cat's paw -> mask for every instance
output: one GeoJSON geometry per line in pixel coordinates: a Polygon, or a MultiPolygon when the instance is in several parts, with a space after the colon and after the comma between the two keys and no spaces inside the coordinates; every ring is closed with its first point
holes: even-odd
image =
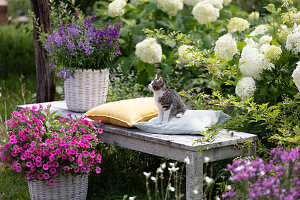
{"type": "Polygon", "coordinates": [[[162,123],[162,121],[158,121],[154,123],[157,125],[161,125],[162,123]]]}
{"type": "Polygon", "coordinates": [[[176,118],[180,118],[184,115],[182,113],[178,113],[177,115],[176,113],[176,118]]]}

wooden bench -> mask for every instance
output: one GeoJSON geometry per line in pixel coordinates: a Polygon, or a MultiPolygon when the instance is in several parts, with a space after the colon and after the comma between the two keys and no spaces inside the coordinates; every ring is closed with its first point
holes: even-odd
{"type": "MultiPolygon", "coordinates": [[[[183,162],[186,157],[189,157],[190,163],[186,165],[186,200],[202,199],[203,189],[202,182],[203,184],[203,164],[206,162],[205,157],[209,157],[209,162],[232,158],[243,155],[245,154],[244,150],[237,148],[237,144],[241,144],[249,140],[256,141],[257,137],[256,135],[240,132],[228,132],[225,130],[221,130],[216,139],[211,143],[193,145],[195,141],[199,136],[193,135],[171,135],[155,134],[143,132],[135,128],[127,128],[106,124],[102,127],[103,131],[104,142],[110,144],[116,145],[130,149],[178,161],[183,162]],[[198,194],[194,194],[194,189],[198,189],[198,194]],[[202,145],[202,151],[199,150],[202,145]]],[[[82,116],[83,113],[72,112],[68,110],[64,101],[58,101],[56,102],[42,103],[43,107],[51,103],[51,112],[55,111],[67,118],[67,114],[71,113],[74,116],[82,116]]],[[[253,146],[248,150],[247,154],[250,155],[255,153],[255,147],[253,146]]],[[[18,108],[30,107],[34,105],[37,106],[40,104],[30,104],[28,105],[20,105],[18,108]]]]}

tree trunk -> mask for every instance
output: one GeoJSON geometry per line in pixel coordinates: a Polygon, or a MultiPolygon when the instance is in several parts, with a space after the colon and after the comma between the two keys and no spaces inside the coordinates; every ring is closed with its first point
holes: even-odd
{"type": "MultiPolygon", "coordinates": [[[[36,70],[36,103],[53,101],[55,96],[55,78],[54,71],[50,70],[48,60],[44,49],[42,45],[38,40],[39,38],[39,34],[37,29],[34,24],[33,33],[35,50],[36,70]]],[[[38,22],[42,29],[42,31],[47,33],[51,31],[50,16],[49,5],[48,0],[30,0],[33,13],[34,13],[38,22]]]]}

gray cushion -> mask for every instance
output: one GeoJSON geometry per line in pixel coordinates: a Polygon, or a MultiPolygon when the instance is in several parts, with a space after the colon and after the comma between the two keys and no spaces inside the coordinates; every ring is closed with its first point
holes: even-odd
{"type": "Polygon", "coordinates": [[[153,118],[146,122],[140,122],[135,124],[134,126],[143,131],[146,132],[162,134],[200,134],[207,130],[207,128],[211,126],[217,124],[222,123],[231,117],[221,111],[207,110],[187,110],[184,115],[180,118],[176,118],[175,116],[170,116],[169,122],[165,124],[156,124],[158,117],[153,118]]]}

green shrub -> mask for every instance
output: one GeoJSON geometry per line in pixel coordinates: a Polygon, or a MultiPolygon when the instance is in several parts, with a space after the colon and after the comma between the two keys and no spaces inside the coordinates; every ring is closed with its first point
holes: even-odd
{"type": "Polygon", "coordinates": [[[18,73],[31,74],[35,72],[35,58],[33,38],[32,31],[32,24],[26,25],[18,25],[0,26],[0,77],[5,77],[9,74],[18,73]]]}

